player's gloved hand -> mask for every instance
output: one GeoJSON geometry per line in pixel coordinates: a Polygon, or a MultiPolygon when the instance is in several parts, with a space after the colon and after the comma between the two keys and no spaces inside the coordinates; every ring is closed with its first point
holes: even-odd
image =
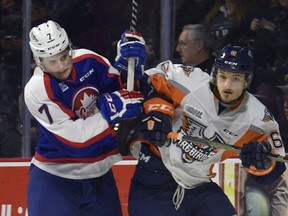
{"type": "Polygon", "coordinates": [[[145,41],[141,34],[138,32],[125,31],[122,35],[120,40],[117,44],[117,55],[115,60],[114,67],[118,69],[119,71],[123,69],[126,73],[128,70],[128,59],[130,58],[134,58],[135,60],[135,78],[137,79],[141,79],[142,75],[144,72],[144,66],[146,58],[146,54],[145,41]]]}
{"type": "Polygon", "coordinates": [[[147,140],[155,144],[160,147],[162,147],[168,139],[167,137],[168,133],[172,131],[172,125],[170,116],[164,113],[155,111],[153,111],[145,115],[140,126],[140,136],[145,140],[147,140]]]}
{"type": "Polygon", "coordinates": [[[240,157],[243,166],[252,170],[262,170],[266,169],[270,167],[272,163],[272,160],[267,157],[267,153],[271,153],[272,148],[271,147],[270,143],[266,141],[259,142],[255,141],[253,141],[243,145],[240,155],[240,157]]]}
{"type": "Polygon", "coordinates": [[[171,120],[174,113],[174,109],[175,109],[173,105],[167,101],[159,97],[154,97],[144,102],[144,109],[146,114],[142,120],[139,133],[142,138],[147,141],[151,143],[153,143],[160,147],[164,145],[168,138],[167,137],[168,133],[172,131],[172,125],[171,120]]]}
{"type": "Polygon", "coordinates": [[[124,89],[122,90],[116,91],[112,93],[106,93],[101,95],[98,99],[98,106],[103,116],[108,122],[112,122],[112,124],[116,124],[118,120],[123,119],[133,118],[141,114],[142,110],[142,105],[143,97],[142,93],[135,91],[129,91],[124,89]]]}

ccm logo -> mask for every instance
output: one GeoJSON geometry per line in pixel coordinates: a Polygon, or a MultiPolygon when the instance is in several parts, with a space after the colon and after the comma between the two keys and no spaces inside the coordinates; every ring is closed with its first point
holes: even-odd
{"type": "Polygon", "coordinates": [[[172,112],[174,111],[172,107],[166,104],[150,104],[148,105],[148,109],[149,111],[156,110],[162,110],[170,113],[174,113],[172,112]]]}

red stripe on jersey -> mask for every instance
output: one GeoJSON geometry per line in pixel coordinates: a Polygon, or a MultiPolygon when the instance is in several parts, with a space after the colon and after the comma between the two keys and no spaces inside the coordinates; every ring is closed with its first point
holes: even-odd
{"type": "Polygon", "coordinates": [[[84,148],[93,144],[95,144],[95,142],[97,142],[102,139],[109,135],[116,136],[116,132],[110,127],[108,128],[96,136],[90,139],[85,142],[80,142],[70,141],[66,139],[55,134],[56,138],[67,145],[71,146],[72,147],[80,149],[80,148],[84,148]]]}
{"type": "Polygon", "coordinates": [[[65,108],[60,101],[56,100],[54,96],[53,91],[51,87],[49,75],[44,73],[44,83],[47,94],[50,100],[59,106],[60,109],[68,115],[71,119],[75,119],[77,118],[74,112],[69,109],[65,108]]]}
{"type": "Polygon", "coordinates": [[[91,163],[101,161],[110,156],[115,155],[119,153],[118,147],[108,152],[97,157],[89,158],[61,158],[49,159],[44,157],[36,152],[35,153],[35,159],[41,162],[51,162],[68,163],[91,163]]]}
{"type": "Polygon", "coordinates": [[[119,76],[113,73],[109,73],[109,69],[111,65],[107,64],[107,63],[101,56],[93,54],[85,54],[83,55],[82,55],[73,59],[73,63],[76,63],[83,60],[83,59],[85,60],[87,58],[92,58],[94,59],[105,66],[107,69],[108,67],[108,72],[107,76],[110,77],[117,77],[119,76]]]}

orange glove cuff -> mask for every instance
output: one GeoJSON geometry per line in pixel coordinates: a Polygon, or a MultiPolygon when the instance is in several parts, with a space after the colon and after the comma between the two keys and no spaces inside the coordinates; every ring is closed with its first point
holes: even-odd
{"type": "Polygon", "coordinates": [[[163,99],[155,97],[150,99],[145,102],[144,103],[144,109],[145,113],[148,113],[153,111],[160,112],[161,112],[168,115],[172,118],[174,114],[175,107],[170,103],[166,101],[163,99]]]}

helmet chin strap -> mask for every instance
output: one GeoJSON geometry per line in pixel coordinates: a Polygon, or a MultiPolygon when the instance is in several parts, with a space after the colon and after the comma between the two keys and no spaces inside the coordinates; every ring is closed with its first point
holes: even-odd
{"type": "Polygon", "coordinates": [[[72,43],[70,42],[69,41],[69,45],[68,45],[70,50],[69,53],[69,55],[71,56],[72,60],[75,54],[75,52],[72,47],[72,43]]]}
{"type": "Polygon", "coordinates": [[[37,66],[43,71],[45,71],[45,69],[43,65],[42,65],[39,57],[34,56],[34,59],[37,66]]]}

